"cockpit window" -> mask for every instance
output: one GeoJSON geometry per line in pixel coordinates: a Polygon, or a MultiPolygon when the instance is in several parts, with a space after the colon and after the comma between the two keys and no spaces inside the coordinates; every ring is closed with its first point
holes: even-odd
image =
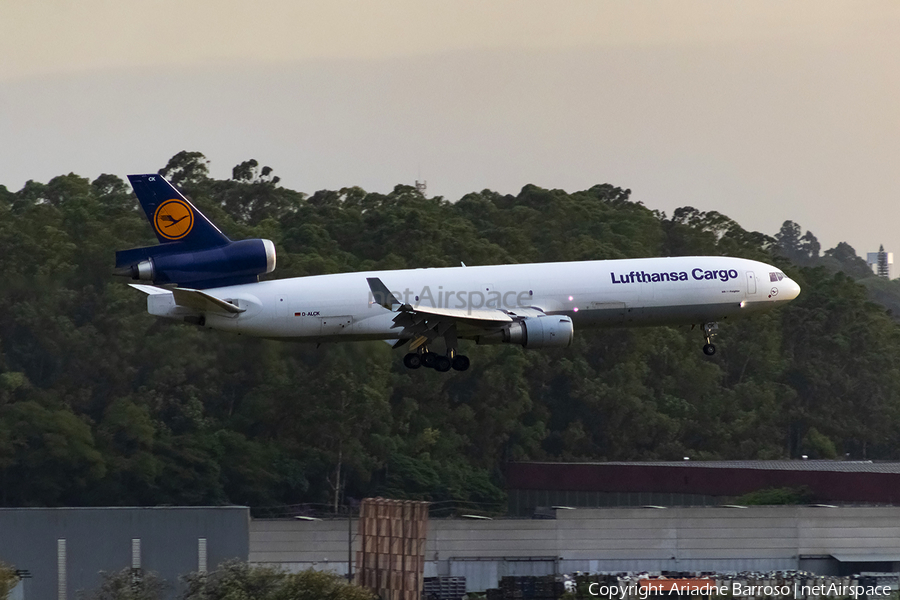
{"type": "Polygon", "coordinates": [[[774,282],[783,280],[785,276],[782,272],[770,272],[770,282],[774,282]]]}

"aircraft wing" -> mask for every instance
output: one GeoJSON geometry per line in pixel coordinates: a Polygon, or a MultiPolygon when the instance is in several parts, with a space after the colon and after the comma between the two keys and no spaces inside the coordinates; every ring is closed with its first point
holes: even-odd
{"type": "Polygon", "coordinates": [[[475,330],[486,331],[495,330],[515,320],[509,314],[499,309],[484,308],[476,309],[468,309],[440,308],[403,304],[393,295],[379,278],[366,278],[375,302],[387,309],[397,313],[393,320],[393,328],[402,328],[396,347],[400,346],[408,339],[412,339],[411,350],[438,337],[456,337],[456,332],[460,329],[467,331],[475,330]]]}
{"type": "Polygon", "coordinates": [[[409,305],[405,305],[399,310],[411,314],[419,314],[437,318],[456,319],[475,322],[506,323],[514,321],[507,313],[496,309],[467,309],[435,308],[422,306],[412,307],[409,305]]]}

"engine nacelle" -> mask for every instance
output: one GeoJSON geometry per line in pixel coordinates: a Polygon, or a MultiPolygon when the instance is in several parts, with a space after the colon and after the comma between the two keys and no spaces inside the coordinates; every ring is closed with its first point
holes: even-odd
{"type": "MultiPolygon", "coordinates": [[[[260,239],[251,239],[232,242],[222,246],[202,250],[158,253],[130,266],[130,275],[132,279],[160,284],[174,283],[182,286],[201,287],[214,287],[252,282],[257,281],[259,275],[273,272],[276,262],[276,254],[273,241],[260,239]]],[[[166,248],[166,246],[159,246],[155,248],[166,248]]]]}
{"type": "Polygon", "coordinates": [[[513,323],[501,330],[487,335],[480,336],[475,340],[479,344],[496,344],[505,343],[518,344],[530,349],[555,347],[564,348],[570,346],[574,337],[574,330],[571,318],[567,316],[557,315],[550,315],[541,317],[530,317],[513,323]]]}

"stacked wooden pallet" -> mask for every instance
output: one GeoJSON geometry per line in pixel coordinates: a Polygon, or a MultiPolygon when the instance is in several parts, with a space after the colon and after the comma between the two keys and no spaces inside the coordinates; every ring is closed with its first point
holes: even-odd
{"type": "Polygon", "coordinates": [[[401,501],[378,498],[370,498],[362,501],[360,509],[359,532],[362,550],[356,553],[357,583],[372,590],[384,600],[419,600],[423,589],[425,549],[428,521],[428,502],[401,501]]]}

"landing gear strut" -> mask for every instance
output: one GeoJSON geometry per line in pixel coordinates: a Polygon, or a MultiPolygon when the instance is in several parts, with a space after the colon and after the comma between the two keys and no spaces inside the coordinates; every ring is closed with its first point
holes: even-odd
{"type": "Polygon", "coordinates": [[[421,367],[432,368],[439,372],[447,372],[451,370],[464,371],[468,369],[470,365],[469,358],[463,355],[457,354],[457,348],[458,341],[455,334],[455,330],[448,330],[444,335],[447,346],[447,353],[443,355],[430,351],[424,341],[417,343],[415,339],[411,344],[412,351],[404,356],[403,363],[408,369],[417,369],[421,367]]]}
{"type": "Polygon", "coordinates": [[[703,347],[703,353],[710,357],[716,353],[716,348],[712,341],[713,336],[718,332],[718,324],[715,322],[709,322],[702,325],[702,329],[705,337],[706,343],[703,347]]]}

